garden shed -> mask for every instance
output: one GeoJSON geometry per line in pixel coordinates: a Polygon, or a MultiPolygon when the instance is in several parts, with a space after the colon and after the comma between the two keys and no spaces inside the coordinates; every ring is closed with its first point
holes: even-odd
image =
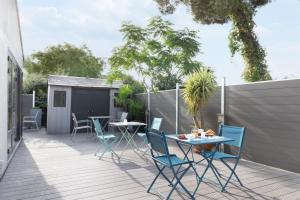
{"type": "Polygon", "coordinates": [[[50,75],[48,78],[48,91],[47,132],[50,134],[70,133],[72,129],[73,125],[71,114],[75,112],[77,119],[86,119],[91,116],[110,116],[115,117],[117,113],[120,109],[114,103],[114,98],[118,93],[119,88],[122,86],[122,81],[115,81],[111,84],[104,79],[89,78],[81,77],[64,76],[50,75]]]}

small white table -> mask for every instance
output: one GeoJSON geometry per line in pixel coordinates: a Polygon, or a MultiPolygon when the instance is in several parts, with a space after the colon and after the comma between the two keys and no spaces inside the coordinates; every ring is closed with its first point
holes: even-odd
{"type": "MultiPolygon", "coordinates": [[[[100,124],[102,125],[102,131],[105,131],[105,129],[107,126],[109,122],[109,118],[110,120],[111,116],[91,116],[87,118],[91,119],[89,120],[98,119],[99,119],[100,124]]],[[[93,122],[92,125],[93,127],[93,122]]]]}
{"type": "Polygon", "coordinates": [[[113,126],[118,128],[122,135],[121,139],[120,139],[116,145],[116,148],[120,144],[122,140],[126,140],[127,143],[126,144],[123,150],[120,155],[120,158],[128,146],[130,146],[132,150],[136,151],[135,150],[135,149],[139,150],[139,148],[137,144],[135,143],[134,138],[138,131],[141,126],[145,126],[148,125],[144,123],[131,121],[132,122],[110,122],[109,125],[113,126]],[[128,130],[128,126],[132,126],[134,129],[133,133],[131,134],[128,130]]]}

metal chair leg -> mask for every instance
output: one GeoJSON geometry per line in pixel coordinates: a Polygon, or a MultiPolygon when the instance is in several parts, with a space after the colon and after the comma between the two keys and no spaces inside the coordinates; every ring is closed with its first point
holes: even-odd
{"type": "Polygon", "coordinates": [[[225,189],[225,188],[229,182],[233,174],[235,176],[241,186],[243,187],[243,185],[241,181],[235,172],[235,170],[237,166],[239,160],[236,160],[236,162],[233,168],[231,168],[222,158],[221,160],[224,164],[231,172],[230,177],[229,175],[228,179],[223,188],[224,191],[225,189]]]}
{"type": "Polygon", "coordinates": [[[76,136],[77,130],[76,128],[73,135],[74,138],[76,136]]]}
{"type": "Polygon", "coordinates": [[[38,123],[36,122],[35,121],[36,129],[39,129],[38,123]]]}
{"type": "Polygon", "coordinates": [[[96,157],[97,155],[97,154],[99,151],[101,147],[100,145],[99,145],[95,153],[94,154],[96,157]]]}
{"type": "MultiPolygon", "coordinates": [[[[159,176],[165,168],[165,166],[161,169],[157,169],[160,171],[159,172],[154,179],[150,185],[147,190],[147,193],[149,193],[152,187],[156,181],[159,176]]],[[[155,164],[157,165],[156,162],[155,164]]]]}
{"type": "MultiPolygon", "coordinates": [[[[104,141],[100,140],[100,142],[105,148],[101,155],[100,154],[99,160],[101,160],[104,154],[109,151],[110,152],[114,155],[119,159],[120,159],[120,157],[112,148],[110,144],[114,143],[114,140],[113,142],[109,144],[108,141],[104,141]]],[[[100,146],[99,146],[95,154],[97,155],[98,151],[99,153],[100,146]]]]}
{"type": "Polygon", "coordinates": [[[221,173],[219,172],[213,163],[211,163],[212,168],[215,170],[216,174],[220,177],[222,177],[221,173]]]}
{"type": "Polygon", "coordinates": [[[173,167],[172,170],[176,180],[176,181],[175,185],[174,183],[172,189],[168,195],[166,199],[167,200],[169,199],[176,188],[177,185],[179,184],[188,195],[193,199],[195,199],[194,197],[186,188],[181,182],[182,177],[183,177],[191,166],[191,164],[187,169],[186,168],[178,178],[177,175],[173,167]]]}

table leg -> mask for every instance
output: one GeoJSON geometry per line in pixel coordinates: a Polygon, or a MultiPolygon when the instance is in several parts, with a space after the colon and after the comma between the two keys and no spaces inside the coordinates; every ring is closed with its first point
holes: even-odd
{"type": "MultiPolygon", "coordinates": [[[[177,141],[176,142],[177,144],[180,149],[184,155],[184,161],[186,158],[189,162],[191,160],[188,157],[189,152],[192,152],[192,147],[194,146],[190,145],[189,146],[189,147],[187,151],[185,153],[185,151],[182,146],[183,143],[181,143],[177,141]]],[[[196,175],[196,180],[198,183],[199,178],[200,178],[194,166],[194,165],[193,163],[192,168],[196,175]]],[[[179,166],[176,173],[181,169],[181,166],[179,166]]],[[[193,158],[192,162],[194,163],[194,158],[192,154],[192,160],[193,158]]],[[[172,180],[173,182],[174,178],[173,176],[172,180]]]]}
{"type": "Polygon", "coordinates": [[[129,139],[131,144],[134,146],[135,146],[136,149],[139,150],[139,148],[135,141],[134,142],[134,137],[137,133],[140,127],[141,126],[137,126],[134,132],[131,134],[128,132],[129,139]]]}
{"type": "Polygon", "coordinates": [[[133,151],[135,152],[135,148],[138,148],[137,144],[134,142],[134,137],[136,134],[138,130],[138,129],[137,127],[133,134],[130,133],[127,129],[126,127],[125,132],[127,143],[125,147],[123,152],[122,153],[125,151],[128,146],[130,146],[133,151]]]}
{"type": "Polygon", "coordinates": [[[122,127],[118,127],[119,132],[120,130],[121,135],[122,135],[120,139],[115,146],[115,148],[119,146],[122,141],[122,140],[126,140],[126,142],[128,142],[126,138],[126,134],[125,131],[122,130],[122,127]]]}
{"type": "MultiPolygon", "coordinates": [[[[207,162],[208,163],[203,173],[199,179],[199,181],[195,190],[194,193],[195,194],[199,187],[201,182],[202,182],[205,175],[209,168],[213,171],[213,173],[217,179],[219,183],[221,186],[221,187],[223,186],[218,176],[214,170],[213,167],[212,163],[213,159],[214,156],[220,144],[218,143],[214,151],[207,157],[205,159],[207,162]]],[[[196,163],[197,164],[200,162],[196,163]]]]}

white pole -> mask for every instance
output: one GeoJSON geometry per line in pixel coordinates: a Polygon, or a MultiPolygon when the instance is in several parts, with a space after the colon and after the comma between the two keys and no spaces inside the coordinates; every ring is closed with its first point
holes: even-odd
{"type": "Polygon", "coordinates": [[[151,108],[150,95],[150,90],[148,87],[147,92],[147,103],[148,117],[147,115],[148,121],[147,120],[148,125],[148,128],[150,128],[151,118],[150,112],[151,108]]]}
{"type": "Polygon", "coordinates": [[[224,76],[222,80],[221,93],[221,115],[224,115],[225,105],[225,78],[224,76]]]}
{"type": "Polygon", "coordinates": [[[33,90],[33,94],[31,95],[33,95],[32,108],[35,108],[35,93],[36,95],[35,90],[33,90]]]}
{"type": "Polygon", "coordinates": [[[178,135],[179,129],[178,131],[179,127],[179,83],[176,83],[176,135],[178,135]]]}

